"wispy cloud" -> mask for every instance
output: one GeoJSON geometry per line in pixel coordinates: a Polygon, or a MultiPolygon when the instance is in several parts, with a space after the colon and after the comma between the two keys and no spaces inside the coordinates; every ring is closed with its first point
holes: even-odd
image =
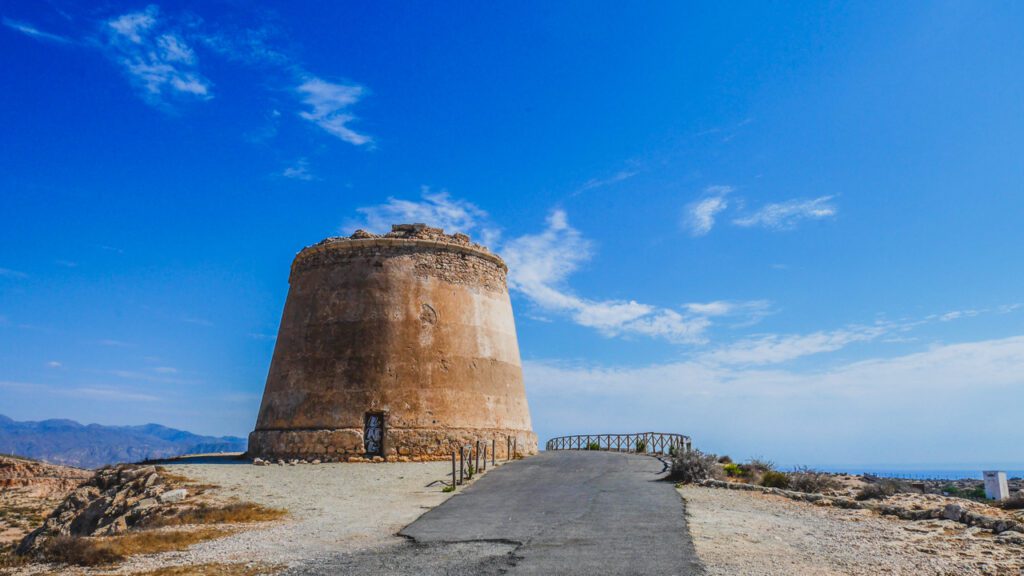
{"type": "Polygon", "coordinates": [[[151,5],[142,11],[126,13],[105,21],[107,42],[106,48],[113,60],[117,62],[148,103],[156,105],[163,104],[167,95],[184,96],[201,99],[211,98],[211,83],[199,73],[197,57],[189,44],[163,21],[157,6],[151,5]]]}
{"type": "Polygon", "coordinates": [[[2,22],[6,26],[27,35],[40,40],[66,44],[73,42],[69,38],[39,30],[38,28],[31,24],[17,21],[6,18],[3,18],[2,22]]]}
{"type": "Polygon", "coordinates": [[[0,381],[0,389],[5,389],[36,394],[44,394],[52,396],[79,398],[100,399],[108,401],[129,402],[142,401],[146,402],[163,400],[162,398],[154,395],[117,387],[92,385],[68,387],[26,382],[10,381],[0,381]]]}
{"type": "Polygon", "coordinates": [[[46,363],[46,366],[50,368],[54,368],[54,369],[63,367],[62,363],[58,361],[50,361],[46,363]]]}
{"type": "Polygon", "coordinates": [[[854,343],[874,340],[891,331],[892,325],[881,324],[873,326],[854,326],[831,331],[820,331],[808,334],[792,334],[788,335],[768,334],[746,338],[732,344],[721,346],[699,355],[703,361],[719,364],[745,364],[758,365],[782,363],[806,356],[836,351],[854,343]]]}
{"type": "Polygon", "coordinates": [[[389,232],[392,224],[409,223],[424,223],[430,226],[442,228],[449,233],[459,232],[471,234],[479,231],[483,242],[488,245],[496,239],[497,230],[490,226],[488,213],[471,202],[453,198],[447,191],[433,192],[427,187],[422,187],[420,200],[407,200],[391,197],[383,204],[356,209],[361,216],[359,220],[347,222],[344,228],[350,232],[360,228],[377,233],[389,232]]]}
{"type": "Polygon", "coordinates": [[[638,174],[638,170],[621,170],[610,176],[603,178],[593,178],[584,183],[575,193],[578,194],[593,189],[611,185],[627,180],[638,174]]]}
{"type": "Polygon", "coordinates": [[[126,342],[113,339],[102,339],[98,341],[98,344],[105,346],[112,347],[129,347],[133,346],[133,344],[126,342]]]}
{"type": "Polygon", "coordinates": [[[61,391],[54,391],[68,396],[116,401],[134,401],[153,402],[163,400],[159,396],[111,387],[87,386],[85,387],[73,388],[61,391]]]}
{"type": "Polygon", "coordinates": [[[28,274],[19,271],[6,268],[0,268],[0,278],[19,279],[24,279],[28,277],[28,274]]]}
{"type": "Polygon", "coordinates": [[[790,200],[785,202],[769,204],[749,215],[734,219],[736,225],[744,227],[761,227],[774,230],[785,230],[794,228],[798,223],[804,220],[817,220],[833,217],[837,214],[838,210],[832,202],[833,196],[823,196],[818,198],[806,200],[790,200]]]}
{"type": "Polygon", "coordinates": [[[635,334],[664,338],[679,342],[700,342],[710,321],[703,317],[688,318],[676,310],[658,307],[629,300],[592,300],[575,295],[565,285],[566,279],[591,257],[591,245],[578,231],[569,225],[566,213],[556,209],[548,217],[546,229],[538,234],[520,236],[504,244],[501,251],[509,267],[509,283],[511,288],[523,294],[539,307],[548,311],[566,313],[579,325],[594,328],[606,335],[635,334]]]}
{"type": "Polygon", "coordinates": [[[683,224],[693,236],[704,236],[714,227],[717,215],[728,207],[727,195],[734,191],[734,187],[718,185],[707,187],[704,192],[704,197],[690,204],[686,207],[683,224]]]}
{"type": "Polygon", "coordinates": [[[330,134],[342,140],[357,146],[372,143],[371,138],[355,131],[347,125],[356,118],[347,111],[363,96],[364,90],[363,86],[348,84],[332,83],[316,77],[311,77],[298,86],[296,90],[309,109],[299,113],[301,117],[315,124],[330,134]]]}
{"type": "Polygon", "coordinates": [[[286,178],[304,181],[312,181],[318,178],[310,172],[308,160],[305,158],[301,158],[291,165],[285,168],[281,175],[286,178]]]}

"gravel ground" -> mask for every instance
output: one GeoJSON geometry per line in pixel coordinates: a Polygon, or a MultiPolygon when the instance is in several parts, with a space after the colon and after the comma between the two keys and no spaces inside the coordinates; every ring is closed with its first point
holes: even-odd
{"type": "Polygon", "coordinates": [[[697,553],[710,576],[743,574],[752,576],[769,575],[940,575],[944,576],[978,574],[1024,576],[1024,546],[1002,543],[990,533],[949,521],[911,522],[879,516],[869,511],[839,509],[796,502],[781,497],[750,492],[688,486],[679,489],[686,502],[690,530],[697,553]]]}
{"type": "Polygon", "coordinates": [[[251,529],[229,537],[196,545],[186,551],[136,558],[122,564],[116,572],[131,573],[160,566],[220,562],[252,562],[273,565],[291,565],[331,553],[361,551],[405,541],[394,534],[426,511],[447,499],[441,484],[427,485],[438,480],[449,480],[450,463],[329,464],[286,466],[258,466],[226,460],[212,463],[166,464],[167,469],[200,482],[218,485],[217,496],[288,509],[289,519],[269,525],[256,525],[251,529]]]}

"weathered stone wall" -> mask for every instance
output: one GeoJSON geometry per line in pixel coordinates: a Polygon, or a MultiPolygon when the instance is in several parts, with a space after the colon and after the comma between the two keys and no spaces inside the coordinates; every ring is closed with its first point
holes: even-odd
{"type": "MultiPolygon", "coordinates": [[[[493,447],[495,458],[504,459],[510,456],[535,454],[537,450],[537,437],[531,432],[502,429],[400,429],[388,428],[384,444],[384,459],[396,461],[416,461],[445,460],[461,446],[473,445],[480,440],[490,456],[493,447]],[[511,438],[516,438],[514,453],[510,448],[511,438]]],[[[327,430],[287,430],[253,431],[249,437],[249,453],[268,457],[290,459],[316,459],[328,462],[364,458],[363,430],[358,428],[327,430]]]]}
{"type": "Polygon", "coordinates": [[[329,239],[303,250],[293,262],[289,291],[255,432],[250,435],[250,453],[271,457],[313,457],[339,459],[362,454],[364,417],[370,412],[385,414],[385,455],[409,457],[446,456],[457,444],[494,437],[500,445],[507,436],[517,436],[520,454],[537,452],[523,386],[514,322],[506,285],[506,267],[500,258],[461,235],[448,236],[438,229],[402,225],[384,237],[358,232],[350,238],[329,239]]]}

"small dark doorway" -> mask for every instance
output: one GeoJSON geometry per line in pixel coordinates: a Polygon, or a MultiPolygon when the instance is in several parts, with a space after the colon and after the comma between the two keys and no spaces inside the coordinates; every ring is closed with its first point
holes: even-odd
{"type": "Polygon", "coordinates": [[[376,412],[374,413],[366,413],[365,417],[364,432],[364,447],[365,451],[368,456],[383,456],[384,418],[383,413],[376,412]]]}

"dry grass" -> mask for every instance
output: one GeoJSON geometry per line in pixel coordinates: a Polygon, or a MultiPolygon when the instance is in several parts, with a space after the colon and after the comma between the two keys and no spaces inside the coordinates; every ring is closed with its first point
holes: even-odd
{"type": "MultiPolygon", "coordinates": [[[[218,563],[195,565],[166,567],[148,571],[135,573],[136,576],[263,576],[276,574],[283,570],[283,566],[260,564],[249,565],[245,564],[218,563]]],[[[115,576],[113,575],[99,575],[103,576],[115,576]]]]}
{"type": "Polygon", "coordinates": [[[170,471],[165,467],[161,466],[157,466],[156,469],[164,480],[172,484],[190,484],[195,482],[193,479],[170,471]]]}
{"type": "Polygon", "coordinates": [[[129,556],[183,550],[196,543],[223,537],[234,533],[229,530],[209,528],[203,528],[198,530],[180,531],[140,531],[113,537],[82,537],[60,536],[49,539],[42,547],[39,559],[48,562],[86,566],[110,564],[123,560],[129,556]]]}
{"type": "Polygon", "coordinates": [[[233,523],[246,523],[271,521],[281,519],[287,514],[287,510],[267,507],[252,503],[241,502],[228,504],[223,506],[213,506],[205,503],[172,516],[155,516],[146,523],[148,527],[220,524],[233,523]]]}

